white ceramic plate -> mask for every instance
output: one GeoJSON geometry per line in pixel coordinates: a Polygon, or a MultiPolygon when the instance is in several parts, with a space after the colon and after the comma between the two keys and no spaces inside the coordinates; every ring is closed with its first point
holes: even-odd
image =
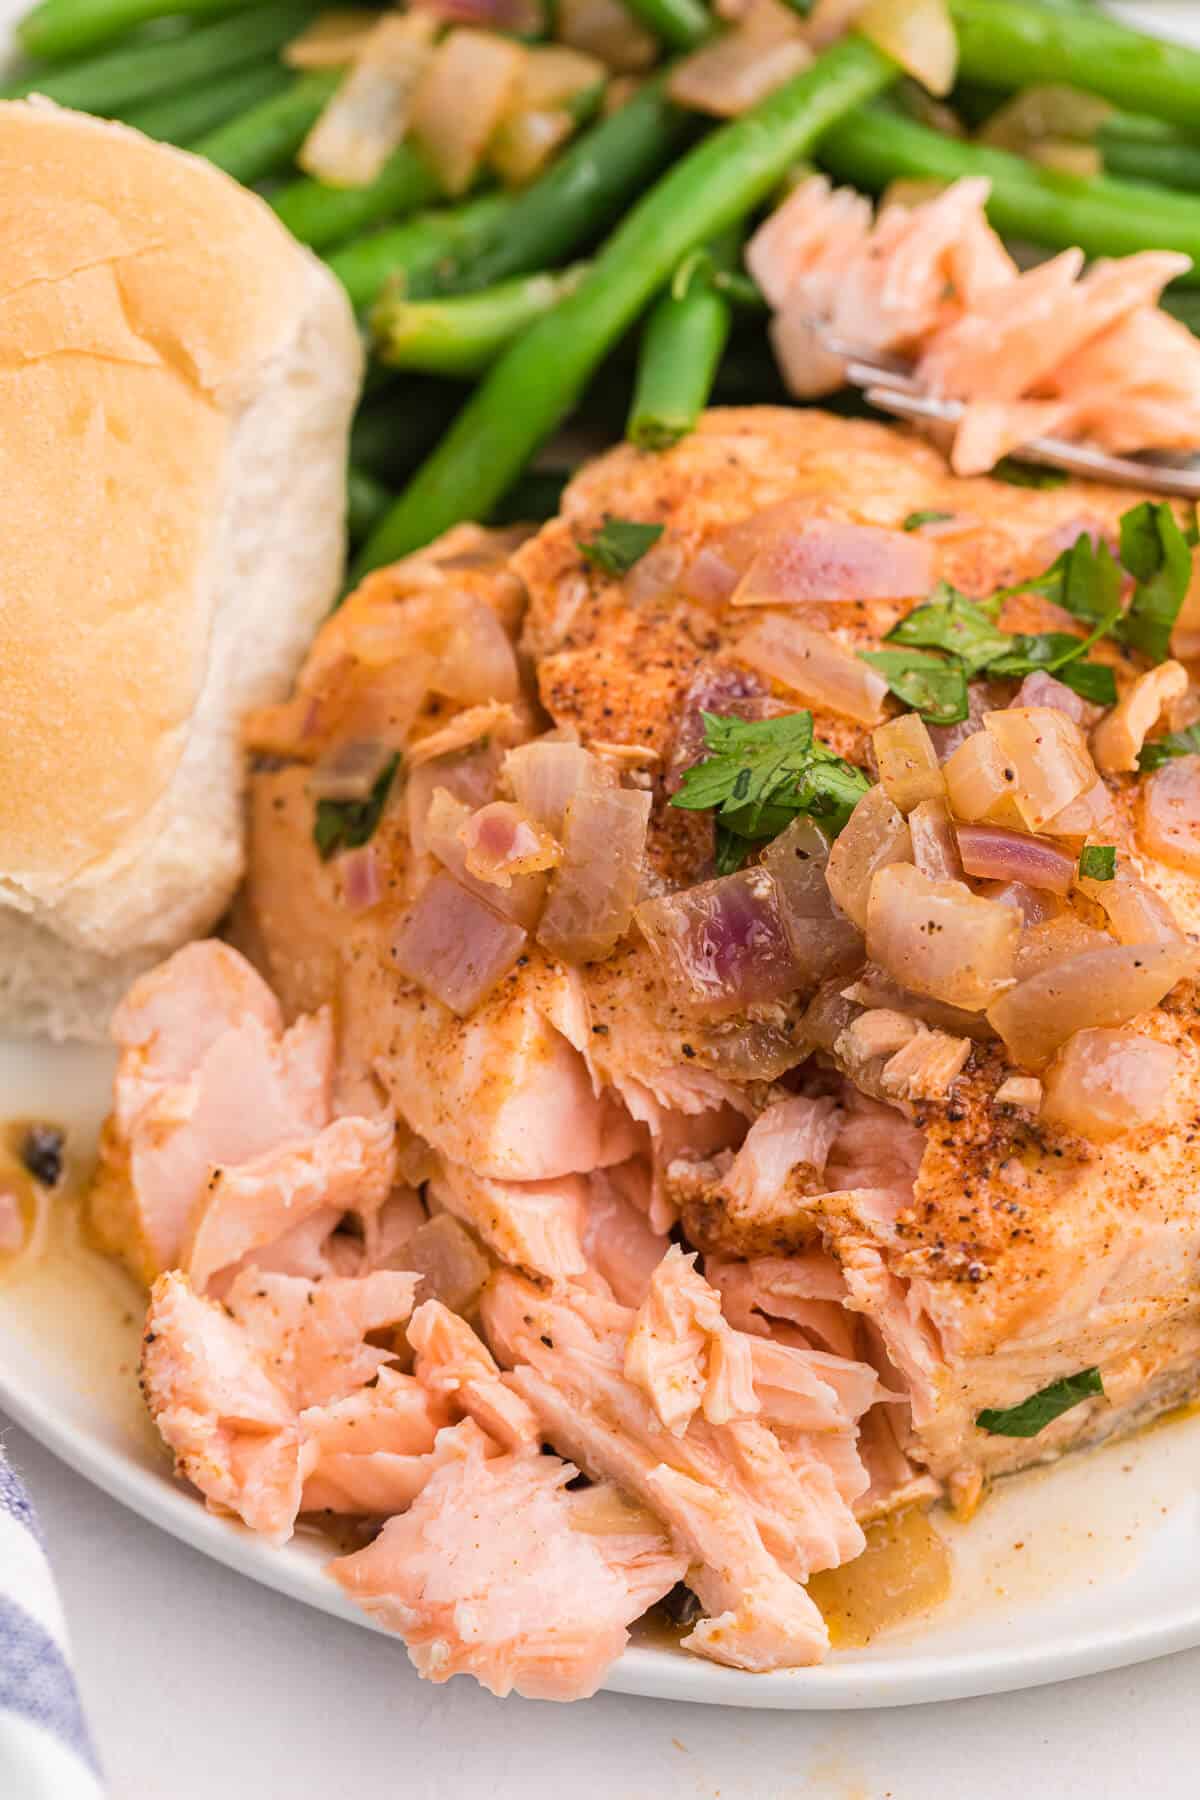
{"type": "MultiPolygon", "coordinates": [[[[805,1709],[889,1706],[1004,1691],[1101,1671],[1200,1644],[1200,1417],[1190,1417],[1097,1452],[1004,1484],[966,1528],[940,1522],[954,1564],[950,1597],[935,1613],[862,1649],[836,1653],[818,1669],[750,1677],[654,1644],[633,1644],[606,1683],[615,1691],[708,1703],[805,1709]]],[[[275,1551],[243,1529],[213,1516],[171,1477],[169,1463],[143,1412],[134,1379],[142,1296],[111,1264],[81,1249],[59,1219],[50,1225],[46,1246],[0,1284],[0,1406],[82,1475],[156,1525],[239,1571],[308,1604],[373,1628],[322,1572],[329,1547],[313,1536],[275,1551]]],[[[67,1124],[75,1157],[86,1158],[105,1109],[112,1061],[100,1052],[0,1043],[0,1120],[40,1115],[67,1124]]],[[[1200,43],[1200,7],[1158,3],[1113,7],[1132,22],[1200,43]]],[[[20,0],[0,0],[0,50],[7,25],[24,9],[20,0]]]]}

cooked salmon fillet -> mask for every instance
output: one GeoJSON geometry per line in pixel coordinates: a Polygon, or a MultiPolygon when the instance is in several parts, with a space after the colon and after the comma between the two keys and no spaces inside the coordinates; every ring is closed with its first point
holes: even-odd
{"type": "Polygon", "coordinates": [[[1194,934],[1200,930],[1200,760],[1137,773],[1143,743],[1200,718],[1188,670],[1105,637],[1089,653],[1119,702],[1091,701],[1044,669],[1008,678],[973,670],[965,718],[927,729],[859,658],[943,583],[984,602],[991,631],[1081,638],[1086,627],[1031,582],[1082,538],[1114,544],[1134,495],[1075,483],[1041,491],[952,474],[938,450],[901,431],[804,410],[713,411],[669,453],[614,449],[572,481],[559,516],[534,534],[463,529],[364,584],[321,631],[291,700],[249,720],[251,854],[231,947],[194,945],[134,987],[116,1021],[121,1066],[91,1210],[96,1231],[154,1286],[143,1373],[148,1402],[185,1475],[217,1506],[282,1539],[301,1510],[337,1509],[389,1523],[336,1577],[404,1637],[421,1671],[554,1698],[592,1691],[644,1606],[684,1578],[702,1608],[686,1648],[745,1670],[804,1666],[828,1646],[807,1576],[859,1555],[865,1522],[894,1507],[944,1498],[969,1508],[988,1479],[1133,1426],[1200,1386],[1194,934]],[[726,866],[711,807],[677,806],[712,750],[705,719],[791,730],[802,712],[851,787],[842,829],[786,812],[726,866]],[[651,528],[627,568],[594,549],[622,521],[651,528]]]}

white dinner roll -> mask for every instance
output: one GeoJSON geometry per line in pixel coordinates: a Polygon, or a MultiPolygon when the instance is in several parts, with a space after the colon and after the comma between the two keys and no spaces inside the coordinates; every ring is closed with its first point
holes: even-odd
{"type": "Polygon", "coordinates": [[[127,129],[37,101],[0,104],[0,1028],[102,1037],[114,1002],[135,972],[219,918],[242,872],[242,762],[238,723],[249,708],[282,696],[341,579],[348,429],[361,377],[361,348],[345,293],[323,264],[295,242],[266,205],[209,164],[127,129]]]}

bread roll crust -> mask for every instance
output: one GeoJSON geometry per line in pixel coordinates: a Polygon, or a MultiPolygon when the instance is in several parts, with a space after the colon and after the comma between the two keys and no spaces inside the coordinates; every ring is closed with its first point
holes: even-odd
{"type": "MultiPolygon", "coordinates": [[[[210,925],[227,903],[241,868],[239,717],[283,692],[341,577],[346,437],[362,368],[357,332],[343,290],[261,202],[208,164],[122,128],[40,102],[0,103],[0,531],[5,548],[0,594],[0,903],[26,917],[31,952],[49,934],[73,948],[73,980],[95,958],[97,1031],[108,1003],[112,960],[135,966],[210,925]]],[[[54,1026],[66,1003],[50,981],[44,1017],[30,1019],[27,994],[19,1022],[54,1026]]],[[[76,992],[67,1007],[74,1033],[92,1009],[76,992]]],[[[0,1024],[7,991],[22,985],[0,971],[0,1024]]],[[[0,960],[13,955],[7,928],[0,960]]]]}

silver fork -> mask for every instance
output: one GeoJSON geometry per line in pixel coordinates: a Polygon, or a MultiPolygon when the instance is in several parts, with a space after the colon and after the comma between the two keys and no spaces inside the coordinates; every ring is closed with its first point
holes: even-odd
{"type": "MultiPolygon", "coordinates": [[[[1120,486],[1128,486],[1188,499],[1200,499],[1200,463],[1190,460],[1180,461],[1162,454],[1149,454],[1144,458],[1115,456],[1055,437],[1038,437],[1019,447],[1020,460],[1120,486]]],[[[863,391],[869,403],[896,416],[920,422],[954,425],[961,419],[964,408],[960,401],[937,399],[922,391],[912,374],[911,366],[884,355],[865,355],[861,349],[823,330],[820,337],[829,350],[844,361],[846,380],[863,391]]]]}

